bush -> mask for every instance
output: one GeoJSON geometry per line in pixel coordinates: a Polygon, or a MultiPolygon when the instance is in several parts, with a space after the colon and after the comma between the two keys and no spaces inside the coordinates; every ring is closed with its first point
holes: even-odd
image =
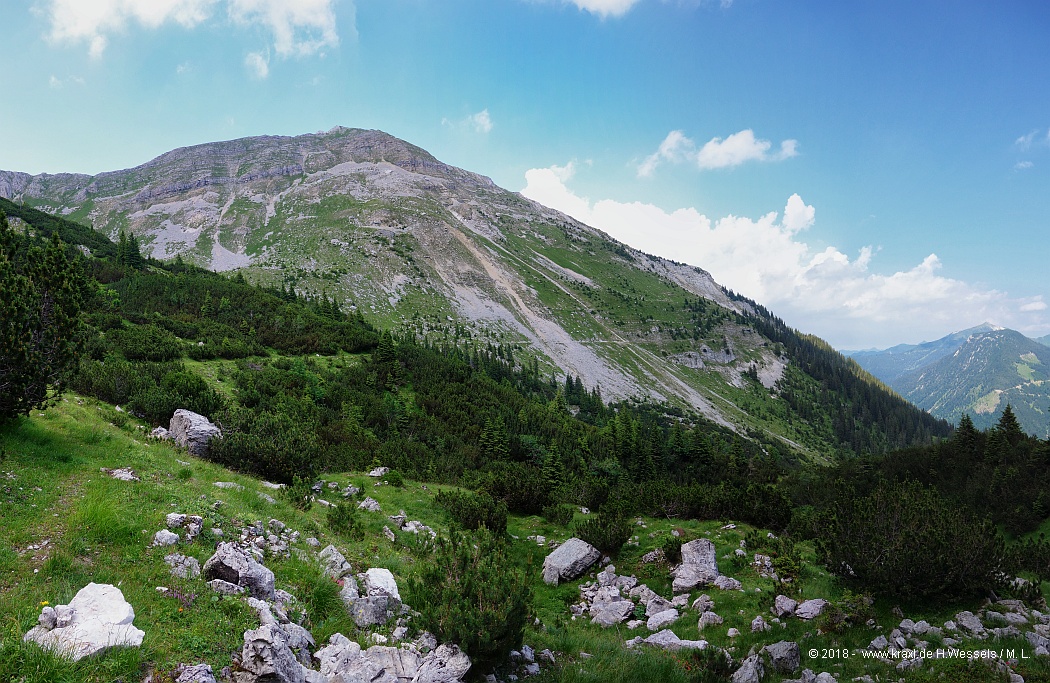
{"type": "Polygon", "coordinates": [[[167,361],[182,357],[182,348],[180,342],[173,334],[155,325],[137,325],[122,329],[110,331],[106,335],[128,360],[167,361]]]}
{"type": "Polygon", "coordinates": [[[672,566],[680,563],[682,558],[681,552],[682,542],[680,538],[673,535],[668,535],[663,541],[660,547],[664,553],[664,557],[667,563],[672,566]]]}
{"type": "Polygon", "coordinates": [[[873,608],[874,602],[872,598],[866,595],[861,595],[845,590],[842,599],[828,605],[817,620],[818,630],[822,633],[841,633],[849,628],[863,626],[870,620],[875,618],[875,613],[873,608]]]}
{"type": "Polygon", "coordinates": [[[473,493],[458,491],[440,491],[433,501],[449,513],[453,521],[468,530],[477,530],[483,526],[496,535],[506,535],[507,523],[507,506],[502,500],[497,501],[486,493],[473,493]]]}
{"type": "Polygon", "coordinates": [[[918,600],[957,599],[979,594],[998,584],[1005,549],[1002,538],[991,522],[978,520],[959,506],[942,498],[938,492],[915,483],[883,484],[867,496],[858,498],[849,490],[843,492],[832,504],[831,514],[825,519],[825,530],[818,542],[818,549],[830,569],[848,583],[879,595],[918,600]]]}
{"type": "Polygon", "coordinates": [[[569,525],[573,519],[575,510],[575,506],[564,504],[554,504],[546,506],[542,510],[542,516],[551,523],[563,526],[569,525]]]}
{"type": "Polygon", "coordinates": [[[223,438],[211,440],[208,456],[211,460],[240,471],[254,474],[278,482],[288,484],[293,482],[295,477],[312,478],[323,456],[322,445],[317,437],[316,425],[302,421],[285,412],[238,410],[226,414],[220,425],[223,430],[223,438]]]}
{"type": "Polygon", "coordinates": [[[363,527],[356,514],[356,508],[352,503],[341,502],[328,508],[326,516],[329,528],[335,533],[350,539],[359,540],[364,537],[363,527]]]}
{"type": "Polygon", "coordinates": [[[479,491],[484,491],[494,498],[505,501],[509,511],[526,515],[539,514],[543,509],[543,496],[535,495],[536,491],[543,490],[544,485],[541,472],[538,468],[520,462],[499,461],[490,463],[485,472],[469,472],[464,474],[463,486],[479,491]]]}
{"type": "Polygon", "coordinates": [[[281,496],[291,504],[295,508],[305,512],[311,508],[313,503],[313,494],[309,480],[297,476],[293,478],[293,482],[281,489],[281,496]]]}
{"type": "Polygon", "coordinates": [[[439,642],[456,642],[465,650],[482,672],[506,661],[511,650],[520,647],[531,601],[531,588],[526,572],[515,565],[506,542],[485,529],[467,536],[453,530],[448,537],[436,539],[433,561],[421,564],[419,576],[410,578],[407,584],[408,601],[421,611],[416,624],[434,634],[439,642]]]}
{"type": "Polygon", "coordinates": [[[404,481],[402,475],[396,470],[390,470],[384,478],[386,482],[390,485],[401,489],[404,485],[404,481]]]}
{"type": "Polygon", "coordinates": [[[604,553],[611,554],[616,554],[631,536],[633,527],[624,512],[615,508],[609,508],[602,511],[588,519],[578,522],[575,527],[576,536],[589,543],[604,553]]]}

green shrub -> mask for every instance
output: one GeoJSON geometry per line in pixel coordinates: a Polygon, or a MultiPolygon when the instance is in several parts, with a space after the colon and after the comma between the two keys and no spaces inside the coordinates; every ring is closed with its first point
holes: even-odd
{"type": "Polygon", "coordinates": [[[680,538],[669,534],[663,541],[661,545],[666,562],[670,565],[680,564],[682,556],[681,552],[682,542],[680,538]]]}
{"type": "Polygon", "coordinates": [[[832,504],[832,513],[826,519],[824,532],[818,540],[818,548],[828,567],[847,583],[878,595],[917,600],[957,599],[979,594],[998,584],[1005,551],[1002,537],[990,522],[979,520],[957,504],[944,499],[937,491],[915,483],[882,483],[868,496],[857,497],[847,489],[832,504]]]}
{"type": "Polygon", "coordinates": [[[540,469],[520,462],[498,461],[489,464],[484,472],[465,472],[461,485],[479,491],[484,491],[496,499],[506,502],[508,510],[525,515],[540,514],[544,506],[544,497],[534,493],[543,489],[544,483],[540,469]]]}
{"type": "Polygon", "coordinates": [[[404,481],[402,475],[396,470],[390,470],[384,478],[386,482],[390,485],[401,489],[404,485],[404,481]]]}
{"type": "Polygon", "coordinates": [[[295,477],[312,478],[323,457],[323,447],[317,435],[316,426],[286,412],[239,410],[226,413],[220,422],[224,438],[212,440],[207,457],[225,466],[287,484],[293,482],[295,477]]]}
{"type": "Polygon", "coordinates": [[[328,508],[326,515],[327,523],[330,530],[348,539],[359,540],[364,538],[364,529],[356,514],[356,508],[352,503],[341,502],[328,508]]]}
{"type": "Polygon", "coordinates": [[[281,496],[291,504],[295,508],[305,512],[311,508],[313,503],[313,494],[309,480],[297,476],[293,478],[293,482],[281,489],[281,496]]]}
{"type": "Polygon", "coordinates": [[[622,510],[610,507],[594,515],[589,519],[577,522],[575,526],[575,535],[604,553],[611,554],[616,554],[631,536],[633,528],[629,519],[622,510]]]}
{"type": "Polygon", "coordinates": [[[689,679],[690,683],[721,683],[729,680],[734,672],[732,661],[724,650],[714,647],[709,647],[701,650],[692,649],[685,651],[684,656],[688,665],[689,679]]]}
{"type": "Polygon", "coordinates": [[[110,331],[106,335],[128,360],[162,361],[173,360],[182,356],[182,347],[178,339],[171,333],[155,325],[135,325],[122,329],[110,331]]]}
{"type": "Polygon", "coordinates": [[[468,530],[477,530],[483,526],[497,535],[505,535],[507,527],[507,506],[502,500],[498,501],[486,493],[473,493],[451,490],[453,491],[442,491],[434,498],[434,502],[449,513],[453,521],[468,530]]]}
{"type": "Polygon", "coordinates": [[[542,511],[542,516],[550,522],[562,526],[568,526],[574,517],[575,507],[571,505],[563,504],[554,504],[543,507],[542,511]]]}
{"type": "Polygon", "coordinates": [[[416,623],[436,636],[439,642],[456,642],[467,652],[481,672],[489,670],[495,665],[505,662],[511,650],[521,647],[531,596],[531,586],[526,572],[516,566],[505,541],[485,529],[468,535],[452,530],[448,538],[436,539],[433,560],[419,565],[421,572],[407,582],[408,601],[421,611],[416,623]]]}
{"type": "Polygon", "coordinates": [[[873,608],[874,602],[871,596],[856,594],[846,589],[843,594],[843,598],[828,605],[817,620],[818,630],[823,633],[841,633],[850,628],[863,626],[870,620],[875,618],[875,613],[873,608]]]}

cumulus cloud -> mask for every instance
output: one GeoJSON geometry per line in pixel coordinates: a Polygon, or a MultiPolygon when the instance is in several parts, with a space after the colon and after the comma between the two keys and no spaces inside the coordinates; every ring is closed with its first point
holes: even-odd
{"type": "Polygon", "coordinates": [[[333,0],[229,0],[229,15],[236,22],[242,24],[258,24],[267,27],[273,35],[275,52],[282,57],[314,54],[327,47],[335,47],[339,42],[337,31],[333,0]]]}
{"type": "Polygon", "coordinates": [[[772,143],[768,140],[756,139],[750,128],[731,135],[724,139],[714,138],[706,143],[697,154],[697,163],[701,169],[713,169],[737,166],[750,161],[778,161],[797,156],[797,140],[786,140],[781,143],[779,151],[773,154],[769,153],[772,143]]]}
{"type": "Polygon", "coordinates": [[[94,58],[101,57],[108,43],[107,35],[126,30],[129,23],[137,23],[149,28],[156,28],[165,23],[172,22],[190,29],[208,18],[217,0],[48,0],[45,11],[51,23],[50,39],[57,42],[86,42],[89,47],[89,55],[94,58]]]}
{"type": "Polygon", "coordinates": [[[864,348],[933,339],[987,320],[1023,331],[1046,328],[1045,304],[1040,296],[1020,299],[943,275],[940,258],[931,253],[913,267],[886,274],[874,271],[877,249],[868,245],[852,257],[835,247],[814,248],[802,237],[816,220],[816,209],[796,194],[788,198],[783,212],[771,211],[757,218],[739,216],[709,217],[692,207],[669,212],[650,203],[596,200],[578,196],[566,185],[572,176],[561,166],[526,171],[525,196],[564,212],[638,249],[708,269],[719,283],[758,301],[799,329],[820,335],[839,348],[864,348]]]}
{"type": "Polygon", "coordinates": [[[267,78],[269,74],[269,67],[268,58],[259,52],[249,52],[245,58],[245,65],[253,78],[261,80],[267,78]]]}
{"type": "Polygon", "coordinates": [[[701,169],[705,170],[734,167],[751,161],[766,162],[781,161],[798,155],[798,141],[793,139],[783,140],[776,152],[771,152],[773,145],[772,141],[756,138],[752,129],[744,129],[725,138],[714,137],[698,149],[696,143],[680,130],[671,131],[653,154],[646,157],[637,167],[638,177],[650,177],[659,165],[665,162],[676,163],[692,161],[701,169]]]}
{"type": "MultiPolygon", "coordinates": [[[[51,24],[49,38],[56,42],[86,43],[90,57],[101,58],[112,35],[122,33],[137,25],[151,30],[170,23],[189,29],[222,16],[215,8],[225,3],[229,19],[239,25],[257,25],[266,28],[272,36],[274,49],[279,56],[309,55],[339,44],[333,0],[43,0],[45,13],[51,24]]],[[[352,16],[354,9],[352,2],[344,2],[352,16]]]]}

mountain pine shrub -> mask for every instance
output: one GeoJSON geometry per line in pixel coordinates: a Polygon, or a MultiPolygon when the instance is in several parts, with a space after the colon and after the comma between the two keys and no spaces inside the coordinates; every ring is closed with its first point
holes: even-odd
{"type": "Polygon", "coordinates": [[[631,536],[633,527],[625,511],[616,506],[606,506],[603,510],[587,519],[579,522],[575,525],[575,535],[604,553],[609,554],[616,554],[631,536]]]}
{"type": "Polygon", "coordinates": [[[453,521],[467,530],[476,530],[483,527],[496,534],[501,536],[506,534],[507,524],[507,506],[502,500],[498,501],[486,493],[473,493],[451,490],[439,492],[433,501],[449,513],[453,521]]]}
{"type": "Polygon", "coordinates": [[[882,483],[867,496],[856,496],[848,489],[841,492],[824,521],[824,529],[817,541],[818,549],[829,567],[847,583],[875,594],[909,600],[927,601],[963,598],[979,594],[997,584],[1004,561],[1004,542],[994,525],[941,496],[936,490],[913,483],[882,483]]]}
{"type": "Polygon", "coordinates": [[[521,646],[524,629],[529,615],[528,606],[531,600],[531,586],[525,571],[514,563],[505,539],[483,529],[471,534],[464,534],[453,529],[447,538],[437,538],[432,561],[421,563],[419,574],[407,582],[408,603],[421,612],[417,622],[420,627],[433,633],[440,642],[455,642],[469,654],[481,672],[506,661],[511,650],[521,646]]]}

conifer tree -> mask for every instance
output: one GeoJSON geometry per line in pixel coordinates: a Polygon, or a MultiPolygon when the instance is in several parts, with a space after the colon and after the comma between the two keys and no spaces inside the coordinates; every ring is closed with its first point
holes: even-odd
{"type": "Polygon", "coordinates": [[[56,231],[46,246],[33,245],[27,237],[20,238],[12,232],[4,214],[0,211],[0,420],[27,414],[32,409],[44,407],[65,389],[83,344],[79,315],[86,283],[78,264],[68,258],[56,231]]]}

